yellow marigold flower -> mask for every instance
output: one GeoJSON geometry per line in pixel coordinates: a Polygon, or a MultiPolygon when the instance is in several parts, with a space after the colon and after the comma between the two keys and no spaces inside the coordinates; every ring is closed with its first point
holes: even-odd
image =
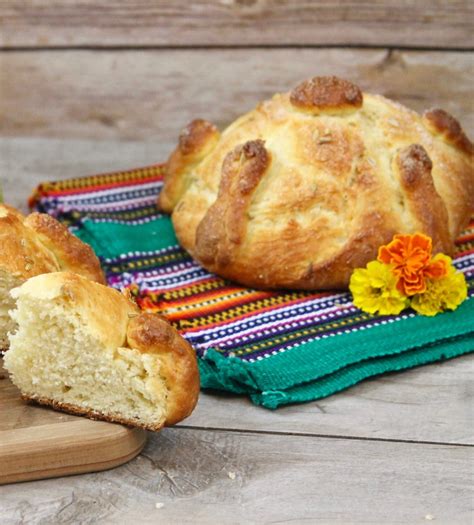
{"type": "Polygon", "coordinates": [[[416,295],[412,298],[411,305],[414,310],[423,315],[428,316],[433,316],[445,310],[454,310],[467,298],[467,286],[465,278],[463,274],[456,271],[455,267],[451,265],[451,259],[447,256],[439,253],[435,258],[444,260],[448,266],[448,275],[439,279],[427,280],[427,287],[424,293],[416,295]]]}
{"type": "Polygon", "coordinates": [[[398,314],[404,309],[409,306],[409,299],[397,289],[397,284],[398,278],[394,273],[391,266],[377,261],[373,261],[368,263],[365,269],[363,268],[356,269],[352,274],[349,287],[353,295],[353,302],[355,306],[366,312],[373,314],[378,313],[382,315],[387,315],[398,314]]]}

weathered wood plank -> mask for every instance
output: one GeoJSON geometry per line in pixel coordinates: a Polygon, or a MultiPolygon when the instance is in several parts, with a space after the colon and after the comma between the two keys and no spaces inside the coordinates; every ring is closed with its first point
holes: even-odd
{"type": "Polygon", "coordinates": [[[320,435],[325,436],[351,436],[373,439],[388,439],[450,443],[474,444],[473,360],[470,355],[447,362],[427,366],[399,373],[386,375],[366,381],[331,397],[307,404],[283,407],[274,412],[252,405],[248,399],[237,396],[204,392],[194,413],[181,424],[187,427],[234,429],[320,435]]]}
{"type": "Polygon", "coordinates": [[[474,76],[474,63],[472,54],[456,52],[389,52],[381,50],[301,49],[283,49],[230,50],[104,51],[2,52],[0,58],[0,135],[140,140],[174,142],[181,127],[194,118],[204,117],[223,127],[240,114],[252,108],[260,101],[278,91],[286,91],[303,79],[316,75],[335,74],[352,80],[368,91],[385,94],[419,111],[434,106],[441,106],[459,118],[469,133],[474,134],[474,108],[472,104],[472,84],[474,76]]]}
{"type": "Polygon", "coordinates": [[[293,523],[356,524],[379,524],[422,523],[432,518],[437,523],[469,524],[472,516],[471,484],[473,449],[468,447],[388,443],[293,436],[260,435],[241,433],[169,429],[151,437],[142,455],[128,464],[111,471],[60,480],[49,480],[2,487],[0,522],[5,524],[82,523],[275,524],[293,523]]]}
{"type": "MultiPolygon", "coordinates": [[[[473,358],[467,356],[458,359],[368,381],[349,390],[318,402],[283,408],[275,412],[253,406],[247,399],[239,397],[203,394],[195,413],[183,425],[197,427],[301,433],[386,439],[416,440],[453,443],[474,443],[472,420],[474,420],[473,388],[473,358]]],[[[102,142],[78,140],[62,140],[23,138],[14,139],[2,138],[0,142],[0,177],[3,181],[6,201],[26,210],[26,198],[38,182],[134,167],[154,163],[163,158],[172,146],[171,143],[131,142],[102,142]]]]}
{"type": "Polygon", "coordinates": [[[465,48],[473,45],[472,22],[474,7],[468,0],[409,0],[402,2],[395,0],[372,0],[311,2],[307,0],[209,0],[202,1],[170,0],[142,0],[138,1],[110,0],[105,4],[96,0],[83,0],[79,2],[66,2],[58,0],[2,0],[0,7],[0,45],[5,47],[26,46],[164,46],[281,45],[357,45],[439,47],[456,47],[465,48]]]}
{"type": "Polygon", "coordinates": [[[27,199],[36,186],[43,181],[64,179],[143,166],[160,162],[174,146],[173,142],[122,142],[82,140],[69,140],[34,138],[10,138],[0,137],[0,180],[3,186],[5,201],[27,212],[27,199]]]}

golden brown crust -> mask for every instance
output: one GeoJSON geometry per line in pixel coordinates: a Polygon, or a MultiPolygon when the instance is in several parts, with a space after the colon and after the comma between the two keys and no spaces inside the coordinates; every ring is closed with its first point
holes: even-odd
{"type": "Polygon", "coordinates": [[[27,279],[43,273],[55,272],[61,270],[70,270],[100,283],[105,283],[105,278],[98,259],[91,248],[69,232],[66,227],[50,216],[45,214],[33,213],[26,217],[10,206],[0,205],[0,241],[2,248],[0,255],[0,269],[9,273],[20,279],[27,279]]]}
{"type": "Polygon", "coordinates": [[[293,287],[307,290],[320,289],[342,289],[346,287],[354,268],[362,267],[369,261],[376,258],[379,246],[390,241],[395,233],[383,214],[368,212],[362,217],[359,229],[347,241],[343,249],[332,258],[322,263],[316,264],[310,263],[307,269],[293,287]]]}
{"type": "Polygon", "coordinates": [[[168,160],[165,170],[165,184],[164,188],[160,194],[158,203],[161,210],[170,213],[183,194],[186,188],[190,171],[204,156],[208,154],[219,139],[219,132],[214,125],[202,119],[196,119],[187,125],[181,133],[179,137],[179,142],[177,147],[168,160]]]}
{"type": "Polygon", "coordinates": [[[215,126],[209,122],[203,119],[195,119],[188,124],[180,133],[178,147],[180,152],[188,157],[193,156],[199,156],[207,145],[210,139],[213,138],[218,129],[215,126]]]}
{"type": "Polygon", "coordinates": [[[4,205],[0,205],[0,269],[14,276],[15,278],[25,280],[29,278],[40,274],[59,270],[59,266],[55,257],[39,240],[35,232],[28,228],[24,224],[24,216],[16,210],[4,205]]]}
{"type": "Polygon", "coordinates": [[[432,132],[437,133],[444,137],[446,141],[459,149],[469,155],[473,155],[474,151],[474,147],[472,143],[464,132],[459,122],[454,117],[444,110],[438,108],[434,108],[425,112],[423,116],[426,125],[432,132]]]}
{"type": "Polygon", "coordinates": [[[375,257],[379,246],[390,241],[394,234],[422,232],[433,237],[435,249],[450,253],[455,239],[466,225],[474,209],[474,176],[470,142],[454,119],[440,110],[426,113],[424,117],[384,97],[363,93],[350,82],[332,77],[313,78],[301,84],[290,93],[276,95],[233,123],[199,162],[187,167],[187,184],[173,206],[172,220],[179,243],[208,270],[245,285],[261,288],[288,288],[317,289],[346,287],[353,269],[362,266],[375,257]],[[241,146],[249,141],[264,152],[248,158],[241,146]]]}
{"type": "Polygon", "coordinates": [[[165,425],[170,426],[190,415],[197,403],[199,392],[199,374],[195,352],[189,343],[183,338],[178,333],[164,318],[156,314],[148,313],[143,313],[130,320],[127,330],[127,341],[129,346],[142,352],[160,355],[161,366],[160,373],[168,388],[166,418],[165,425]]]}
{"type": "Polygon", "coordinates": [[[99,420],[114,423],[122,424],[131,427],[152,431],[159,431],[164,425],[163,423],[157,424],[146,424],[140,421],[123,418],[117,415],[107,415],[101,412],[90,410],[79,406],[66,403],[58,402],[54,400],[41,397],[29,396],[21,393],[21,397],[24,401],[52,407],[53,409],[68,413],[73,415],[84,416],[92,420],[99,420]]]}
{"type": "Polygon", "coordinates": [[[217,271],[222,267],[227,266],[234,257],[234,253],[243,240],[247,218],[246,214],[253,192],[270,164],[270,156],[267,151],[262,140],[254,140],[237,147],[227,155],[223,164],[221,180],[217,200],[209,209],[197,229],[195,253],[196,258],[217,271]]]}
{"type": "Polygon", "coordinates": [[[40,241],[45,246],[54,254],[61,270],[68,270],[79,274],[91,280],[102,284],[106,283],[104,274],[101,268],[100,263],[92,248],[71,233],[65,226],[49,215],[35,212],[27,216],[23,223],[37,233],[40,241]]]}
{"type": "Polygon", "coordinates": [[[309,256],[321,237],[315,232],[302,232],[297,224],[290,222],[278,242],[273,243],[270,238],[267,243],[258,246],[258,250],[248,253],[246,257],[239,257],[224,264],[220,261],[215,261],[213,265],[206,265],[209,269],[230,280],[237,281],[254,288],[274,288],[273,283],[277,278],[281,288],[308,290],[341,289],[345,288],[354,268],[364,266],[368,260],[376,258],[379,246],[390,241],[396,232],[387,222],[387,217],[381,214],[368,212],[361,220],[359,227],[346,242],[343,248],[329,259],[323,262],[313,262],[309,256]],[[301,254],[295,264],[294,253],[301,254]],[[297,264],[301,261],[305,261],[304,265],[297,264]]]}
{"type": "Polygon", "coordinates": [[[0,217],[8,213],[13,215],[15,216],[23,222],[25,218],[24,214],[23,214],[18,210],[12,206],[9,205],[4,203],[0,203],[0,217]]]}
{"type": "Polygon", "coordinates": [[[356,109],[362,106],[363,96],[361,91],[358,86],[346,80],[331,75],[331,77],[315,77],[303,82],[293,89],[290,95],[290,103],[297,108],[312,111],[310,112],[321,111],[337,112],[351,109],[356,109]]]}
{"type": "Polygon", "coordinates": [[[401,186],[404,191],[404,203],[409,209],[411,213],[419,222],[418,230],[432,237],[434,253],[440,252],[449,253],[453,250],[448,227],[448,216],[445,204],[437,192],[432,177],[432,162],[423,146],[414,143],[400,151],[396,159],[396,165],[401,186]]]}

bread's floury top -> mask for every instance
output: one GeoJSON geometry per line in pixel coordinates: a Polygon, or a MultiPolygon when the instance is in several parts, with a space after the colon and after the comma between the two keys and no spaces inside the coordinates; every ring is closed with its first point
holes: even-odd
{"type": "Polygon", "coordinates": [[[316,77],[300,84],[289,93],[277,94],[237,120],[221,133],[211,123],[195,119],[182,133],[177,147],[168,160],[164,187],[159,198],[159,207],[172,215],[173,224],[180,244],[209,271],[251,287],[316,289],[345,288],[354,268],[363,266],[375,257],[379,246],[390,241],[394,234],[422,232],[433,239],[434,251],[452,252],[454,240],[466,224],[474,208],[473,146],[456,120],[442,109],[429,110],[422,116],[382,96],[363,93],[358,86],[337,77],[316,77]]]}

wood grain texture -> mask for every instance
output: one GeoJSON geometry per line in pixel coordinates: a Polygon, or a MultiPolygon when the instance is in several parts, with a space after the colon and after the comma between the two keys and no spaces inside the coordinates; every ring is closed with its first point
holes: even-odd
{"type": "MultiPolygon", "coordinates": [[[[244,398],[203,394],[195,414],[181,426],[152,436],[143,454],[126,465],[101,473],[3,486],[0,490],[0,524],[99,523],[287,524],[302,523],[427,523],[427,515],[437,523],[470,524],[473,513],[471,496],[473,459],[473,413],[472,395],[473,359],[468,356],[451,361],[374,379],[327,399],[270,412],[253,406],[244,398]],[[435,442],[439,444],[395,442],[391,440],[435,442]]],[[[474,109],[472,105],[473,55],[450,52],[388,52],[383,50],[289,49],[138,50],[130,51],[29,51],[0,53],[0,177],[8,201],[25,209],[27,195],[39,182],[150,164],[163,160],[175,145],[179,129],[191,119],[201,115],[223,126],[264,97],[315,74],[339,74],[360,83],[363,88],[389,95],[418,110],[440,104],[459,118],[472,137],[474,133],[474,109]]],[[[0,40],[4,45],[67,46],[154,45],[167,40],[179,46],[200,34],[206,45],[215,45],[223,38],[236,38],[237,32],[228,19],[217,29],[199,14],[199,8],[233,9],[235,19],[270,2],[198,2],[187,3],[195,14],[169,18],[160,26],[149,9],[151,1],[120,3],[122,23],[115,16],[119,2],[111,1],[98,12],[97,2],[27,2],[1,2],[2,26],[0,40]],[[140,24],[135,17],[146,10],[140,24]],[[197,31],[193,17],[200,19],[197,31]]],[[[317,3],[307,2],[298,29],[278,30],[273,18],[277,13],[284,29],[297,2],[271,2],[273,11],[265,13],[265,21],[241,22],[238,38],[246,44],[253,43],[250,37],[301,43],[304,34],[314,42],[333,37],[335,43],[362,34],[365,43],[375,43],[382,33],[347,2],[345,17],[363,17],[356,23],[312,20],[309,13],[317,3]]],[[[392,19],[380,24],[385,41],[408,46],[413,40],[467,46],[473,37],[465,29],[472,4],[465,2],[431,2],[437,14],[429,24],[407,11],[406,28],[397,27],[402,9],[413,2],[387,3],[392,19]],[[456,25],[456,31],[436,29],[440,25],[456,25]]],[[[331,1],[319,4],[317,9],[334,9],[345,4],[331,1]]],[[[181,9],[185,1],[152,3],[161,9],[164,4],[181,9]]],[[[48,414],[48,421],[69,416],[39,408],[48,414]]],[[[382,2],[371,2],[371,15],[380,11],[382,2]]],[[[427,2],[417,2],[421,10],[427,2]]]]}
{"type": "Polygon", "coordinates": [[[435,523],[469,525],[472,508],[471,485],[473,449],[469,447],[390,443],[294,436],[281,436],[244,433],[167,429],[160,434],[151,436],[141,456],[127,464],[111,471],[71,478],[61,483],[53,480],[22,484],[20,490],[14,486],[3,487],[0,520],[1,524],[94,523],[237,524],[380,524],[425,523],[427,514],[433,516],[435,523]]]}
{"type": "Polygon", "coordinates": [[[202,393],[195,412],[181,426],[215,429],[233,429],[285,433],[309,434],[323,436],[352,437],[371,439],[389,439],[445,443],[474,444],[474,423],[473,383],[474,361],[472,356],[465,356],[450,361],[417,368],[399,373],[388,374],[365,381],[345,391],[316,402],[279,408],[276,412],[252,405],[250,401],[242,397],[223,394],[202,393]]]}
{"type": "Polygon", "coordinates": [[[83,418],[63,414],[22,402],[17,388],[12,385],[2,367],[2,360],[0,360],[0,484],[62,476],[72,474],[99,471],[120,465],[136,456],[145,444],[146,432],[136,429],[132,430],[120,425],[93,421],[83,418]]]}
{"type": "Polygon", "coordinates": [[[176,145],[172,142],[126,142],[83,140],[67,140],[25,137],[17,138],[0,137],[0,181],[3,186],[5,201],[26,212],[27,208],[27,199],[36,186],[43,181],[64,179],[119,170],[153,164],[161,161],[176,145]]]}
{"type": "Polygon", "coordinates": [[[229,50],[107,51],[2,52],[0,58],[0,135],[137,140],[175,142],[181,128],[194,118],[203,117],[222,127],[276,92],[289,90],[303,79],[318,75],[339,75],[359,84],[364,90],[383,94],[419,111],[435,106],[441,107],[458,117],[469,134],[474,135],[474,108],[472,102],[472,86],[474,75],[474,62],[471,54],[455,52],[389,52],[381,50],[298,49],[229,50]]]}
{"type": "Polygon", "coordinates": [[[67,2],[59,0],[3,0],[0,5],[0,45],[7,47],[32,46],[169,46],[296,45],[355,45],[439,47],[454,47],[465,48],[473,45],[472,20],[474,13],[473,3],[467,0],[407,0],[402,2],[395,0],[360,0],[356,1],[332,0],[317,2],[306,0],[209,0],[194,1],[178,0],[109,0],[105,3],[94,0],[67,2]]]}
{"type": "MultiPolygon", "coordinates": [[[[193,415],[182,423],[185,427],[215,428],[276,432],[357,437],[375,439],[393,439],[474,444],[474,426],[468,423],[474,421],[473,382],[474,361],[471,355],[449,361],[373,379],[326,399],[311,403],[286,407],[273,411],[254,406],[245,398],[239,396],[203,394],[193,415]]],[[[167,155],[173,143],[93,141],[32,138],[0,138],[0,171],[6,200],[26,211],[26,198],[36,185],[43,181],[117,170],[155,163],[167,155]]],[[[58,413],[50,412],[55,418],[58,413]]]]}

